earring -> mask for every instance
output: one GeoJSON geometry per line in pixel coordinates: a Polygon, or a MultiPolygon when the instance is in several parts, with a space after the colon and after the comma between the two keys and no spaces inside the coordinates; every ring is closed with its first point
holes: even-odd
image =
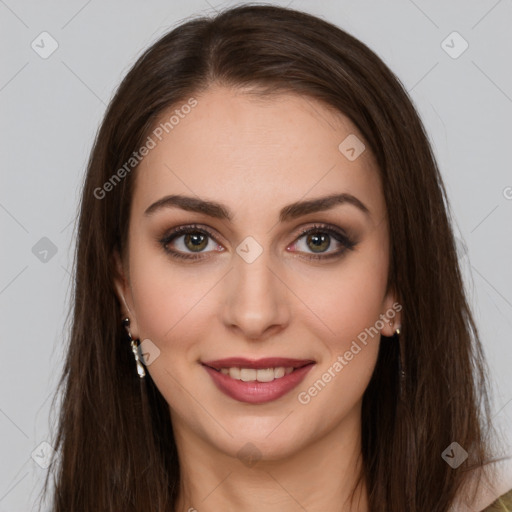
{"type": "Polygon", "coordinates": [[[130,319],[126,317],[122,322],[127,331],[129,337],[132,350],[136,363],[137,371],[140,378],[145,378],[145,371],[140,359],[138,347],[136,341],[132,339],[132,337],[129,329],[130,319]]]}
{"type": "MultiPolygon", "coordinates": [[[[400,334],[400,330],[398,327],[393,334],[399,335],[400,334]]],[[[389,320],[388,323],[391,327],[393,326],[394,322],[393,320],[389,320]]]]}

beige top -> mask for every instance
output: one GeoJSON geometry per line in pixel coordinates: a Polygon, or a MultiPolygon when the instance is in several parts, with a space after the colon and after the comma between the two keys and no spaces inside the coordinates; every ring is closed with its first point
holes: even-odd
{"type": "Polygon", "coordinates": [[[488,507],[481,512],[512,512],[512,488],[507,493],[503,495],[494,502],[488,507]]]}

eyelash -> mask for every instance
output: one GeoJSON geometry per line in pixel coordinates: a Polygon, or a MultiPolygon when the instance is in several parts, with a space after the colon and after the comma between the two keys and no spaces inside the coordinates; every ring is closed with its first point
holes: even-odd
{"type": "MultiPolygon", "coordinates": [[[[345,247],[327,255],[314,255],[300,256],[312,260],[325,260],[343,256],[346,250],[351,250],[358,244],[340,230],[331,227],[325,224],[315,224],[315,225],[304,229],[300,232],[293,244],[305,236],[312,233],[318,234],[319,233],[328,234],[345,247]]],[[[159,241],[165,252],[175,259],[182,260],[198,260],[206,258],[198,253],[195,255],[186,254],[168,248],[167,245],[177,238],[187,234],[204,234],[208,236],[216,242],[214,234],[206,228],[193,224],[191,225],[181,226],[173,230],[159,241]]]]}

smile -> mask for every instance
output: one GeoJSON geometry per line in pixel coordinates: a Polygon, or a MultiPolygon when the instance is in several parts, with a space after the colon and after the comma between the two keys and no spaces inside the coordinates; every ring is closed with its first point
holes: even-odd
{"type": "MultiPolygon", "coordinates": [[[[205,363],[201,363],[212,379],[217,389],[226,395],[238,401],[254,404],[266,403],[277,399],[287,394],[298,385],[315,365],[315,361],[301,360],[294,360],[294,365],[262,368],[250,368],[243,366],[243,362],[235,366],[222,366],[215,368],[205,363]]],[[[261,363],[252,362],[253,366],[261,363]]]]}

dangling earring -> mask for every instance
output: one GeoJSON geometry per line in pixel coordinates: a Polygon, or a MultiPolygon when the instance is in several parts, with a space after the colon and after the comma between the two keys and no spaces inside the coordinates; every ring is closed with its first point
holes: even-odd
{"type": "Polygon", "coordinates": [[[130,320],[126,317],[122,322],[126,329],[129,337],[132,350],[136,363],[137,371],[140,378],[145,378],[145,371],[140,359],[138,347],[136,341],[132,339],[132,337],[129,328],[130,320]]]}

